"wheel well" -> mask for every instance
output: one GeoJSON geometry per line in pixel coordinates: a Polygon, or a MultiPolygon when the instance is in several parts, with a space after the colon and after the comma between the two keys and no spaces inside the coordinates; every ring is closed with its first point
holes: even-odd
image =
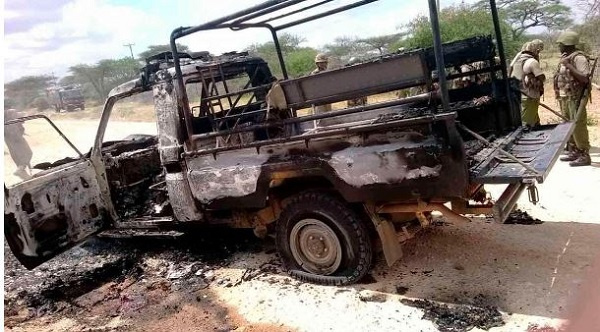
{"type": "Polygon", "coordinates": [[[309,190],[319,189],[330,190],[334,188],[333,184],[329,180],[324,177],[318,176],[312,176],[308,177],[304,177],[290,178],[284,180],[276,187],[269,189],[269,196],[273,195],[279,199],[279,200],[283,200],[301,192],[309,190]]]}

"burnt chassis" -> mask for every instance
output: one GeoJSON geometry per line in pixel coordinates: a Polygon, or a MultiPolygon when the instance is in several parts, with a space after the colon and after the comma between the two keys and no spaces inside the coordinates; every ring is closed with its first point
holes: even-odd
{"type": "MultiPolygon", "coordinates": [[[[482,60],[493,64],[495,48],[490,38],[475,38],[470,40],[403,54],[394,54],[338,70],[298,79],[287,79],[274,83],[267,70],[254,70],[249,86],[236,93],[253,93],[254,102],[237,107],[239,100],[234,92],[205,89],[198,108],[190,107],[185,82],[199,80],[205,88],[239,74],[239,69],[228,72],[229,65],[254,63],[256,69],[266,67],[264,61],[236,55],[221,60],[193,59],[182,66],[181,54],[174,49],[171,68],[149,63],[141,78],[115,88],[107,100],[94,146],[89,156],[72,173],[73,185],[96,193],[85,196],[95,200],[92,206],[83,201],[78,206],[82,213],[74,217],[65,215],[63,203],[73,196],[59,197],[49,216],[32,218],[32,212],[21,210],[26,191],[36,189],[35,183],[15,189],[14,199],[5,205],[5,217],[11,224],[11,238],[27,238],[34,242],[50,234],[51,239],[39,245],[9,241],[18,258],[30,268],[109,225],[119,228],[158,227],[214,223],[224,223],[237,227],[251,227],[263,235],[267,226],[278,219],[289,195],[307,189],[332,188],[348,202],[362,206],[381,239],[386,259],[390,265],[402,255],[398,239],[405,239],[411,234],[406,227],[398,235],[394,223],[399,216],[416,216],[421,227],[429,223],[428,212],[439,211],[455,222],[466,220],[459,213],[487,213],[494,211],[499,221],[504,219],[523,190],[535,181],[543,181],[573,127],[568,124],[546,127],[532,133],[521,133],[516,99],[511,95],[505,65],[492,65],[480,71],[448,76],[432,75],[433,70],[482,60]],[[140,151],[158,167],[136,176],[141,179],[163,172],[164,184],[173,212],[173,217],[129,219],[115,208],[115,188],[111,186],[111,163],[103,156],[102,141],[112,107],[117,100],[149,89],[153,91],[159,132],[157,145],[140,151]],[[297,117],[297,109],[345,100],[359,96],[424,85],[432,91],[433,81],[439,81],[442,90],[399,100],[348,108],[328,113],[297,117]],[[470,206],[468,200],[475,197],[484,183],[510,183],[509,187],[496,205],[470,206]],[[487,85],[448,92],[444,80],[486,72],[495,78],[499,71],[502,75],[487,85]],[[503,135],[494,148],[468,153],[465,148],[471,128],[475,135],[503,135]],[[523,165],[500,159],[499,148],[526,154],[527,162],[523,165]],[[471,103],[473,97],[493,95],[492,103],[482,106],[471,103]],[[194,111],[209,121],[203,125],[194,118],[194,111]],[[35,231],[49,225],[59,229],[44,233],[35,231]],[[305,125],[316,121],[324,125],[312,130],[305,125]],[[219,103],[226,97],[231,108],[227,111],[219,103]],[[91,185],[90,167],[96,175],[95,184],[91,185]],[[95,220],[83,230],[78,223],[95,220]],[[32,221],[32,225],[23,228],[22,220],[32,221]],[[452,210],[446,206],[445,202],[452,202],[452,210]],[[269,99],[269,93],[280,98],[269,99]],[[336,81],[348,83],[341,87],[336,81]]],[[[224,22],[267,13],[267,7],[281,9],[302,1],[269,1],[268,6],[245,11],[200,28],[175,30],[171,43],[179,36],[203,29],[265,27],[265,23],[224,22]]],[[[316,16],[328,15],[374,1],[361,1],[316,16]]],[[[53,179],[67,174],[64,167],[44,174],[53,179]]],[[[120,181],[124,189],[140,181],[120,181]]],[[[274,33],[279,59],[283,59],[274,33]]],[[[34,200],[44,201],[40,191],[34,200]]]]}

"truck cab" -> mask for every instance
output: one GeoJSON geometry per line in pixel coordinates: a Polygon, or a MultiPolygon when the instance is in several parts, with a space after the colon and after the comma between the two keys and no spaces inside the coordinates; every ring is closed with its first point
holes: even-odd
{"type": "MultiPolygon", "coordinates": [[[[283,77],[274,77],[265,60],[242,51],[215,56],[205,53],[188,54],[177,51],[175,39],[195,32],[214,29],[277,28],[244,22],[281,8],[269,1],[250,10],[200,26],[176,29],[171,36],[172,51],[149,58],[138,78],[114,88],[107,98],[91,152],[76,157],[33,167],[44,169],[28,180],[5,188],[5,236],[16,257],[30,269],[101,231],[114,228],[175,229],[211,225],[254,229],[256,236],[274,234],[281,259],[291,275],[305,281],[333,285],[355,283],[370,270],[375,249],[381,247],[388,265],[402,257],[401,243],[432,223],[432,211],[441,212],[449,222],[467,222],[465,214],[491,213],[502,224],[525,189],[535,192],[535,183],[544,181],[573,129],[573,123],[542,126],[533,130],[521,128],[519,112],[520,97],[511,87],[504,63],[497,64],[498,44],[491,36],[479,36],[430,48],[391,53],[314,75],[289,79],[280,55],[283,77]],[[116,101],[151,90],[156,117],[157,135],[140,135],[117,141],[104,141],[105,131],[116,101]],[[481,84],[452,88],[444,81],[482,74],[490,78],[481,84]],[[494,203],[486,198],[484,184],[507,184],[506,192],[494,203]],[[472,72],[451,74],[449,68],[480,61],[486,65],[472,72]],[[395,91],[418,87],[422,92],[403,98],[392,97],[395,91]],[[366,105],[347,105],[344,101],[369,95],[366,105]],[[334,106],[331,112],[315,113],[314,108],[328,103],[334,106]]],[[[7,126],[29,119],[9,120],[7,126]]],[[[340,11],[355,8],[342,5],[340,11]]],[[[312,17],[299,19],[299,24],[312,17]]]]}

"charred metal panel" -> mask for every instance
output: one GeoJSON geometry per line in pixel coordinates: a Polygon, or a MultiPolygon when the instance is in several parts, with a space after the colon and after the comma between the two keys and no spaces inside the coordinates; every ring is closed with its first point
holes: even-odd
{"type": "Polygon", "coordinates": [[[220,198],[231,197],[243,197],[252,194],[256,191],[257,186],[262,170],[262,165],[269,161],[270,154],[258,154],[252,149],[253,152],[248,154],[246,150],[229,152],[218,155],[216,161],[212,155],[206,155],[195,157],[188,159],[187,164],[190,171],[188,175],[190,185],[195,199],[204,204],[207,204],[220,198]]]}
{"type": "Polygon", "coordinates": [[[318,74],[279,82],[283,89],[288,106],[292,108],[300,108],[307,107],[313,104],[322,104],[345,100],[374,93],[380,93],[425,84],[430,76],[421,52],[408,53],[410,54],[395,55],[375,61],[361,64],[340,69],[322,72],[318,74]]]}
{"type": "Polygon", "coordinates": [[[168,70],[164,70],[155,74],[160,82],[153,86],[153,93],[157,122],[160,158],[163,165],[170,163],[179,162],[180,153],[182,152],[181,137],[182,137],[181,120],[179,116],[176,92],[168,70]]]}
{"type": "MultiPolygon", "coordinates": [[[[413,199],[417,196],[424,199],[438,197],[462,197],[468,185],[468,177],[461,142],[453,142],[434,136],[429,125],[415,125],[409,130],[400,130],[358,135],[327,137],[306,142],[292,142],[264,147],[259,151],[249,148],[212,155],[195,156],[188,159],[190,185],[195,199],[209,209],[258,208],[265,206],[269,190],[274,183],[280,185],[288,179],[320,178],[329,183],[349,202],[380,201],[399,199],[413,199]]],[[[445,122],[441,122],[440,132],[445,132],[445,122]]],[[[459,135],[446,135],[461,140],[459,135]]]]}
{"type": "Polygon", "coordinates": [[[169,194],[169,197],[175,218],[179,221],[203,221],[203,214],[197,208],[187,181],[183,173],[167,173],[165,176],[167,190],[169,194]]]}
{"type": "Polygon", "coordinates": [[[489,150],[483,162],[470,170],[474,183],[518,183],[526,179],[534,179],[541,183],[545,180],[554,164],[557,160],[563,147],[566,143],[574,130],[574,123],[565,123],[557,125],[547,125],[535,130],[522,133],[516,135],[512,135],[499,146],[515,156],[516,158],[535,169],[540,174],[533,174],[517,163],[499,154],[496,149],[481,150],[480,154],[484,154],[489,150]]]}
{"type": "Polygon", "coordinates": [[[441,148],[432,137],[425,141],[417,143],[409,142],[397,142],[389,144],[366,147],[352,147],[333,153],[328,163],[335,171],[337,176],[350,185],[356,187],[378,184],[393,184],[412,179],[440,177],[442,166],[438,158],[441,148]]]}
{"type": "Polygon", "coordinates": [[[102,229],[107,219],[106,205],[101,197],[100,190],[94,169],[90,161],[86,160],[79,163],[70,164],[54,170],[46,172],[16,186],[8,189],[5,205],[5,234],[8,242],[16,257],[28,268],[33,268],[102,229]]]}

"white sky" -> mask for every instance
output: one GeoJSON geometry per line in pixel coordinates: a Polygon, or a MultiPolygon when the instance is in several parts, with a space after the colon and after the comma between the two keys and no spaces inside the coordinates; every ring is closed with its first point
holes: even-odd
{"type": "MultiPolygon", "coordinates": [[[[135,56],[153,44],[168,44],[171,31],[177,27],[195,25],[232,13],[264,1],[260,0],[156,0],[152,1],[136,0],[5,0],[4,13],[4,77],[5,83],[25,75],[54,74],[59,77],[66,75],[69,67],[81,63],[94,63],[101,59],[129,57],[129,49],[123,44],[134,43],[133,50],[135,56]]],[[[371,36],[398,32],[400,26],[419,14],[427,14],[427,0],[382,0],[356,9],[285,31],[300,35],[307,39],[306,44],[318,48],[340,36],[371,36]]],[[[270,40],[270,34],[264,29],[250,29],[244,32],[216,31],[194,35],[180,40],[194,51],[206,50],[217,54],[228,51],[241,50],[250,44],[270,40]]],[[[350,0],[337,0],[327,5],[336,6],[354,1],[350,0]]],[[[443,6],[463,2],[460,0],[441,0],[443,6]]],[[[465,0],[469,4],[475,0],[465,0]]]]}

